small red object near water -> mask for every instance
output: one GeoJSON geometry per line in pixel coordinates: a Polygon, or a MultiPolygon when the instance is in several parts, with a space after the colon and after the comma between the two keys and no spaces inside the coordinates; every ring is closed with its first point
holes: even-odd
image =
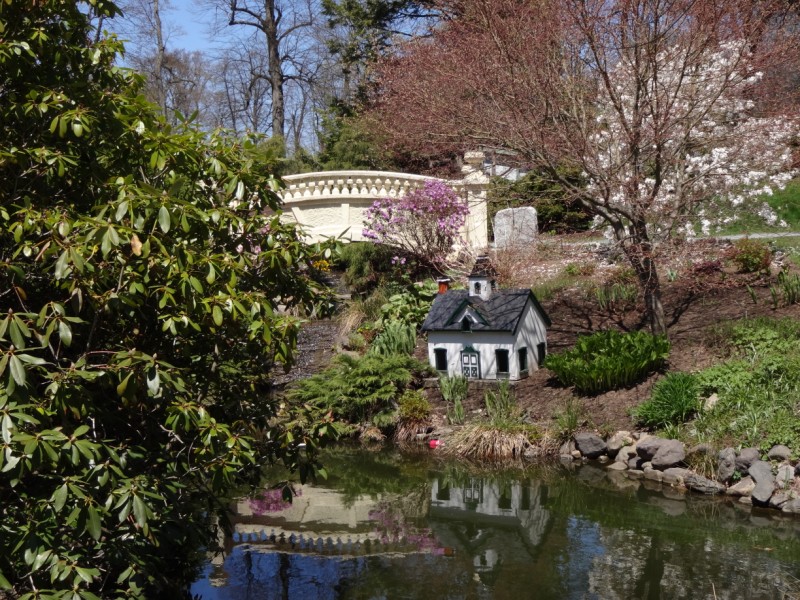
{"type": "Polygon", "coordinates": [[[434,449],[440,446],[441,442],[437,439],[431,439],[429,442],[429,448],[434,449]]]}

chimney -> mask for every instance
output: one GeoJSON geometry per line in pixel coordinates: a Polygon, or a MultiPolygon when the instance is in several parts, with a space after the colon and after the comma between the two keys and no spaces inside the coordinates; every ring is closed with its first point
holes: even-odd
{"type": "Polygon", "coordinates": [[[443,278],[437,279],[438,287],[438,294],[442,294],[446,293],[449,289],[449,285],[451,278],[443,278]]]}

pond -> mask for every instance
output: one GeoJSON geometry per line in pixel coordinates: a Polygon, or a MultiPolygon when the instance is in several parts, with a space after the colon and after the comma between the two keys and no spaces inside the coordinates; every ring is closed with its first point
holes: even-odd
{"type": "Polygon", "coordinates": [[[295,485],[296,497],[289,505],[275,489],[235,503],[234,534],[225,541],[226,555],[214,557],[190,591],[201,599],[328,598],[516,598],[622,598],[794,598],[800,591],[800,520],[728,501],[684,494],[660,484],[632,480],[590,465],[572,470],[554,464],[521,470],[485,471],[444,460],[435,452],[408,453],[338,449],[324,456],[330,477],[313,485],[295,485]]]}

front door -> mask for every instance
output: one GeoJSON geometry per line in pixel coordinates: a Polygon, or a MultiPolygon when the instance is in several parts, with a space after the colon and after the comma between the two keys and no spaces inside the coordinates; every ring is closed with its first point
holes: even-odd
{"type": "Polygon", "coordinates": [[[465,351],[461,353],[462,363],[462,372],[464,377],[472,379],[480,379],[480,370],[479,353],[472,351],[465,351]]]}

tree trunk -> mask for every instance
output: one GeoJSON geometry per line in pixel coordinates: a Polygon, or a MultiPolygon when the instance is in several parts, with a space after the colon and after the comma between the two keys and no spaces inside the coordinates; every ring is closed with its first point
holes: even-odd
{"type": "Polygon", "coordinates": [[[265,0],[265,12],[264,33],[266,37],[266,42],[268,57],[268,65],[271,87],[272,117],[272,135],[283,137],[285,128],[284,73],[283,73],[279,49],[279,35],[275,0],[265,0]]]}
{"type": "Polygon", "coordinates": [[[167,116],[167,108],[166,93],[163,69],[164,69],[165,49],[160,12],[159,0],[153,0],[153,20],[157,45],[154,66],[154,78],[156,97],[156,101],[164,115],[167,116]]]}
{"type": "Polygon", "coordinates": [[[661,299],[661,292],[660,283],[653,254],[653,248],[647,232],[645,222],[641,221],[631,225],[630,237],[622,241],[622,247],[635,272],[644,297],[645,305],[645,313],[650,325],[652,335],[667,335],[666,324],[663,305],[661,299]]]}

